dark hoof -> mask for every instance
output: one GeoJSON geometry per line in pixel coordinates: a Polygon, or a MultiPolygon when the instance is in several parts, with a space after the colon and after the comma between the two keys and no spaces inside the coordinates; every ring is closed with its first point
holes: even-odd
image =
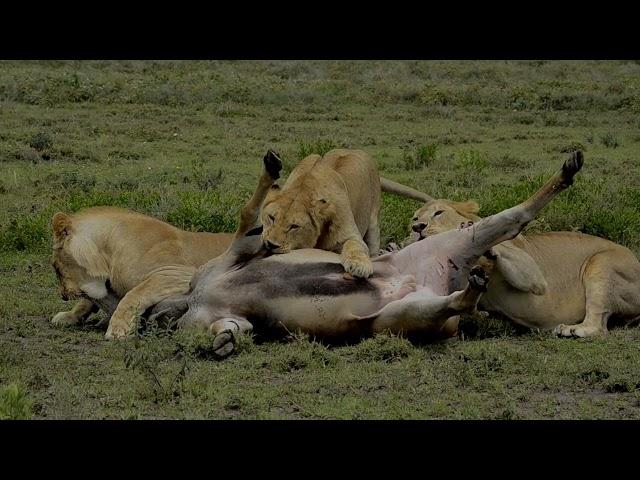
{"type": "Polygon", "coordinates": [[[498,257],[495,253],[493,249],[489,249],[482,255],[484,256],[488,259],[493,261],[497,259],[498,257]]]}
{"type": "Polygon", "coordinates": [[[563,184],[567,186],[572,185],[574,175],[582,168],[584,161],[584,156],[581,150],[576,150],[578,151],[573,152],[570,158],[564,162],[562,169],[563,184]]]}
{"type": "Polygon", "coordinates": [[[158,323],[162,319],[164,315],[170,312],[170,308],[166,308],[166,309],[158,311],[154,313],[149,315],[148,320],[151,323],[158,323]]]}
{"type": "Polygon", "coordinates": [[[474,266],[471,270],[469,276],[469,283],[471,288],[485,292],[487,291],[488,278],[483,268],[479,266],[474,266]]]}
{"type": "Polygon", "coordinates": [[[148,320],[152,322],[169,322],[174,319],[179,319],[188,311],[188,295],[176,295],[162,300],[154,306],[148,311],[148,320]]]}
{"type": "Polygon", "coordinates": [[[235,349],[235,338],[231,330],[225,330],[217,334],[213,342],[212,348],[215,358],[220,360],[225,358],[229,356],[235,349]]]}
{"type": "Polygon", "coordinates": [[[390,242],[386,247],[385,251],[388,252],[396,252],[400,250],[400,248],[397,243],[393,242],[390,242]]]}
{"type": "Polygon", "coordinates": [[[280,176],[280,172],[282,168],[282,163],[277,153],[273,150],[269,149],[263,160],[265,168],[271,177],[276,181],[280,176]]]}

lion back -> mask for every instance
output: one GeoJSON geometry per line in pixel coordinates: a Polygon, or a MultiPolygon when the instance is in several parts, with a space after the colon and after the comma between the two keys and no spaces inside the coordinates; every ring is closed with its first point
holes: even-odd
{"type": "Polygon", "coordinates": [[[360,150],[336,149],[325,154],[322,160],[325,165],[331,168],[340,176],[345,188],[357,227],[362,234],[366,232],[372,217],[379,214],[381,191],[379,175],[375,162],[368,154],[360,150]]]}

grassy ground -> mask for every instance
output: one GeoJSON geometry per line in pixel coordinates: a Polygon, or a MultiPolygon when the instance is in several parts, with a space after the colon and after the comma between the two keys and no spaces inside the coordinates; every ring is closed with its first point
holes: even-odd
{"type": "MultiPolygon", "coordinates": [[[[51,214],[99,204],[119,205],[154,215],[188,230],[233,231],[238,209],[253,187],[264,151],[271,147],[279,151],[289,169],[308,152],[340,146],[363,148],[377,159],[382,174],[438,197],[479,200],[483,216],[509,206],[531,193],[574,148],[584,148],[587,163],[572,188],[547,207],[527,231],[574,229],[612,239],[640,253],[640,116],[640,63],[634,62],[91,62],[0,62],[0,418],[640,418],[640,328],[616,329],[607,338],[575,341],[554,338],[548,333],[522,331],[497,318],[465,320],[460,338],[437,345],[412,345],[401,338],[382,336],[351,346],[329,348],[305,338],[263,345],[244,337],[237,355],[221,363],[205,357],[201,337],[153,330],[138,339],[109,343],[103,340],[104,327],[53,328],[47,321],[54,313],[69,308],[57,295],[55,276],[49,265],[51,214]]],[[[416,202],[383,195],[382,242],[403,240],[416,202]]]]}

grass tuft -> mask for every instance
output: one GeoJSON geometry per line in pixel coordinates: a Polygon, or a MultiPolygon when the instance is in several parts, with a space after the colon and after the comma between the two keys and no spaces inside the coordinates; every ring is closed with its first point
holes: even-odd
{"type": "Polygon", "coordinates": [[[32,416],[32,408],[33,404],[26,392],[22,387],[14,383],[12,383],[0,389],[0,420],[19,420],[30,419],[32,416]]]}

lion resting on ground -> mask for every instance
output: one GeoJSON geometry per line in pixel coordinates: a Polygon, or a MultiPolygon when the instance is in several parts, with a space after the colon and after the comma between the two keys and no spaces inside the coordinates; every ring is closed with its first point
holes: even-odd
{"type": "MultiPolygon", "coordinates": [[[[558,336],[583,337],[607,333],[607,321],[612,317],[631,322],[640,318],[640,263],[634,254],[627,248],[604,239],[576,232],[550,232],[542,234],[520,235],[493,248],[488,256],[495,256],[495,266],[487,292],[480,298],[479,307],[485,310],[498,312],[527,327],[553,330],[558,336]]],[[[481,219],[476,215],[480,209],[475,201],[457,202],[430,199],[423,207],[416,211],[412,220],[413,241],[418,241],[428,236],[460,227],[481,219]]]]}
{"type": "Polygon", "coordinates": [[[274,186],[265,200],[261,216],[264,228],[262,236],[265,246],[271,253],[284,254],[296,249],[313,248],[341,253],[342,264],[347,272],[356,277],[368,277],[374,272],[370,256],[378,256],[380,238],[379,219],[381,184],[383,190],[412,198],[423,199],[424,194],[386,179],[380,179],[374,160],[362,150],[334,149],[323,156],[312,154],[302,160],[291,173],[283,187],[274,186]]]}
{"type": "Polygon", "coordinates": [[[197,268],[224,252],[233,240],[233,233],[198,233],[184,231],[154,218],[123,209],[110,207],[95,207],[85,209],[71,215],[56,213],[53,218],[53,249],[52,264],[57,274],[63,299],[82,297],[71,311],[57,313],[51,321],[58,325],[76,324],[101,308],[112,314],[110,319],[106,337],[120,336],[130,333],[135,326],[136,317],[150,307],[169,296],[188,293],[190,280],[197,268]]]}

